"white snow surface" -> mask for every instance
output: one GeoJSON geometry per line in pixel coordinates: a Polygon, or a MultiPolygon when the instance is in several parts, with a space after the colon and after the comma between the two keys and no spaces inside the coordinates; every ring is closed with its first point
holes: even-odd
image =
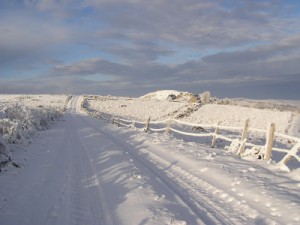
{"type": "Polygon", "coordinates": [[[128,98],[124,97],[98,96],[90,96],[86,98],[88,103],[88,107],[93,110],[100,112],[111,114],[117,117],[121,117],[126,118],[143,121],[147,120],[150,115],[152,120],[157,120],[165,117],[169,117],[173,115],[175,111],[179,111],[185,107],[186,107],[187,103],[181,102],[175,102],[163,101],[154,99],[128,98]]]}
{"type": "MultiPolygon", "coordinates": [[[[60,123],[53,124],[49,129],[41,131],[35,137],[34,141],[22,151],[15,152],[21,163],[21,168],[8,167],[0,173],[0,224],[8,225],[71,224],[93,225],[102,224],[211,224],[254,224],[258,225],[289,224],[300,224],[300,169],[288,173],[282,172],[272,165],[260,160],[244,160],[222,149],[209,147],[205,144],[190,142],[160,133],[145,133],[140,130],[114,126],[101,120],[89,117],[81,107],[83,97],[74,96],[70,101],[67,112],[60,123]]],[[[113,112],[125,116],[117,106],[121,104],[137,104],[133,99],[125,99],[108,100],[111,108],[101,106],[105,105],[103,98],[89,99],[89,105],[98,110],[105,108],[106,112],[113,112]]],[[[160,118],[177,110],[178,105],[155,113],[156,118],[160,118]]],[[[138,110],[132,111],[131,117],[142,118],[138,110]]],[[[155,102],[147,102],[150,109],[155,102]]],[[[140,109],[145,113],[144,105],[140,105],[140,109]]]]}
{"type": "MultiPolygon", "coordinates": [[[[114,116],[124,118],[141,121],[145,121],[149,117],[153,120],[167,119],[181,114],[185,115],[188,110],[196,107],[196,110],[181,119],[192,123],[207,124],[219,124],[224,126],[243,127],[246,119],[250,119],[250,127],[260,129],[266,130],[270,123],[275,123],[277,132],[282,133],[288,133],[296,136],[300,136],[300,133],[296,132],[300,125],[297,121],[297,114],[290,111],[280,111],[276,109],[261,109],[241,106],[231,105],[206,104],[200,107],[193,103],[185,102],[173,102],[144,98],[107,97],[103,96],[87,96],[87,102],[89,108],[96,111],[114,115],[114,116]]],[[[158,93],[165,93],[161,91],[158,93]]],[[[153,93],[148,94],[152,95],[153,93]]]]}
{"type": "Polygon", "coordinates": [[[291,118],[292,114],[291,112],[284,112],[275,110],[267,109],[260,109],[244,107],[241,106],[225,105],[207,104],[199,108],[196,112],[195,112],[188,117],[183,119],[183,120],[195,123],[206,124],[214,124],[218,123],[224,126],[232,126],[243,127],[245,120],[250,119],[250,127],[261,129],[266,129],[270,123],[276,123],[276,131],[281,133],[285,133],[289,126],[289,122],[291,118]]]}
{"type": "Polygon", "coordinates": [[[15,104],[23,105],[29,107],[37,107],[41,106],[46,107],[53,107],[61,109],[63,109],[68,98],[68,96],[66,95],[6,95],[2,94],[4,95],[0,95],[0,110],[7,106],[15,104]]]}
{"type": "Polygon", "coordinates": [[[150,99],[163,100],[167,100],[170,95],[174,95],[176,96],[180,94],[181,92],[182,94],[182,92],[174,90],[159,90],[161,91],[152,92],[140,97],[140,98],[145,99],[150,99]]]}

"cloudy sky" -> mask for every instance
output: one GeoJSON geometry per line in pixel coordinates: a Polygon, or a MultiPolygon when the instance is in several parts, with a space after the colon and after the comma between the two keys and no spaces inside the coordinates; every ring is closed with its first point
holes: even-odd
{"type": "Polygon", "coordinates": [[[300,99],[300,1],[296,0],[0,0],[0,93],[62,93],[137,96],[160,89],[174,89],[199,93],[209,89],[214,96],[223,97],[273,98],[284,99],[300,99]]]}

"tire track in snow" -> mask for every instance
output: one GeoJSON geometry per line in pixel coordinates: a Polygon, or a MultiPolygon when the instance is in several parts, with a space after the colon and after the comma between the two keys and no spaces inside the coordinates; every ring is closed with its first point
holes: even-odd
{"type": "Polygon", "coordinates": [[[79,224],[92,225],[103,224],[108,225],[112,224],[109,211],[106,209],[105,204],[106,200],[101,188],[100,182],[97,176],[89,150],[86,148],[78,131],[81,127],[78,123],[78,117],[75,113],[75,110],[78,106],[78,97],[72,99],[70,106],[71,107],[69,119],[70,123],[68,134],[69,145],[68,147],[72,152],[72,160],[69,189],[70,193],[69,200],[69,224],[79,224]]]}
{"type": "MultiPolygon", "coordinates": [[[[112,136],[108,133],[99,128],[94,126],[94,124],[90,124],[87,120],[86,122],[96,130],[105,136],[117,145],[119,148],[124,150],[124,152],[128,152],[132,158],[153,175],[176,196],[198,216],[200,220],[202,220],[201,224],[227,224],[222,222],[226,218],[225,215],[222,217],[214,215],[207,210],[206,207],[201,207],[199,203],[191,200],[189,195],[184,193],[188,190],[188,188],[184,188],[174,184],[171,178],[166,176],[162,173],[161,168],[157,168],[157,165],[153,164],[148,160],[144,157],[140,157],[142,156],[137,154],[139,153],[133,151],[134,146],[130,145],[126,142],[116,138],[112,136]]],[[[83,117],[82,120],[86,120],[83,117]]],[[[232,225],[232,223],[227,223],[232,225]]]]}
{"type": "MultiPolygon", "coordinates": [[[[127,143],[126,141],[116,137],[100,128],[95,125],[90,118],[84,117],[79,118],[98,132],[107,137],[110,141],[114,143],[122,150],[129,153],[130,155],[138,164],[155,177],[165,186],[199,217],[202,221],[198,223],[209,224],[254,224],[262,219],[259,212],[250,205],[238,194],[233,195],[220,188],[196,175],[191,173],[185,169],[172,163],[165,158],[162,157],[144,148],[142,149],[134,144],[127,143]]],[[[268,219],[268,223],[272,223],[277,224],[277,221],[275,221],[268,219]]],[[[81,111],[77,108],[79,112],[81,111]]]]}
{"type": "Polygon", "coordinates": [[[62,188],[60,190],[55,204],[49,212],[47,217],[46,224],[52,225],[54,224],[91,225],[112,224],[109,218],[109,214],[105,208],[105,199],[102,194],[98,179],[94,168],[92,164],[91,156],[82,141],[78,130],[82,128],[78,122],[78,117],[76,114],[76,110],[78,102],[78,97],[76,96],[71,99],[69,103],[67,114],[65,117],[65,140],[60,149],[62,149],[62,156],[65,161],[66,168],[63,172],[65,177],[65,181],[62,188]]]}
{"type": "MultiPolygon", "coordinates": [[[[104,135],[113,142],[114,142],[122,149],[130,154],[132,158],[133,158],[160,180],[160,182],[164,184],[177,196],[202,220],[204,224],[241,224],[254,223],[257,219],[259,220],[260,212],[259,212],[244,201],[231,194],[196,176],[182,168],[162,158],[156,154],[146,149],[140,149],[136,152],[136,147],[120,139],[113,136],[92,124],[89,124],[96,130],[104,135]]],[[[268,222],[276,224],[278,222],[268,219],[268,222]]]]}
{"type": "Polygon", "coordinates": [[[110,223],[104,223],[102,212],[101,201],[99,193],[93,187],[95,180],[91,179],[94,174],[90,164],[90,159],[87,154],[85,149],[81,142],[77,132],[76,126],[74,126],[75,119],[67,115],[67,126],[65,142],[62,148],[64,153],[63,157],[66,165],[65,176],[65,182],[59,193],[58,200],[49,213],[46,225],[61,224],[71,224],[78,225],[85,224],[87,225],[106,224],[110,223]]]}
{"type": "Polygon", "coordinates": [[[166,176],[170,179],[169,182],[173,185],[177,186],[178,190],[185,191],[186,198],[190,198],[195,201],[195,205],[199,208],[205,208],[208,214],[218,219],[218,222],[222,224],[243,224],[247,223],[249,218],[253,219],[259,215],[259,214],[255,209],[226,192],[209,183],[178,166],[174,165],[155,154],[145,149],[141,149],[140,152],[151,162],[162,170],[166,176]]]}

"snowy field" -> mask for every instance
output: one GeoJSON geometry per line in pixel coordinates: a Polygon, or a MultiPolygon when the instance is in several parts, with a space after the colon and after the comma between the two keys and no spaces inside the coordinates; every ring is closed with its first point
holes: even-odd
{"type": "MultiPolygon", "coordinates": [[[[18,149],[11,157],[17,161],[19,168],[9,164],[2,168],[0,175],[0,224],[21,224],[25,225],[52,224],[82,224],[86,225],[107,224],[181,224],[253,224],[257,225],[300,224],[300,169],[295,167],[291,172],[282,171],[273,161],[268,162],[251,157],[242,158],[218,145],[214,148],[209,147],[211,140],[202,142],[196,139],[189,139],[179,135],[150,132],[146,133],[137,128],[118,127],[101,119],[101,115],[146,121],[150,115],[152,120],[159,120],[173,118],[194,123],[208,123],[232,126],[242,126],[245,120],[250,118],[250,127],[265,129],[269,122],[275,122],[277,131],[288,134],[299,135],[300,122],[297,110],[279,110],[271,107],[263,108],[228,104],[220,106],[220,101],[213,99],[207,103],[195,102],[191,96],[172,91],[178,98],[170,100],[168,92],[164,91],[137,98],[102,96],[73,96],[68,103],[68,96],[6,96],[1,99],[0,110],[4,110],[3,117],[7,116],[7,108],[14,102],[36,110],[55,108],[61,113],[66,109],[62,118],[31,134],[31,143],[26,145],[9,144],[10,148],[18,149]]],[[[9,140],[4,138],[4,144],[9,140]]]]}
{"type": "Polygon", "coordinates": [[[254,128],[262,129],[266,129],[269,124],[273,122],[276,124],[276,129],[278,132],[285,133],[288,129],[290,125],[290,121],[292,117],[292,113],[288,111],[280,111],[268,109],[261,109],[251,108],[239,106],[228,105],[206,104],[188,117],[183,119],[186,121],[203,124],[214,124],[218,123],[225,126],[233,126],[242,127],[246,119],[250,119],[250,126],[254,128]]]}
{"type": "Polygon", "coordinates": [[[54,107],[60,109],[58,110],[62,110],[66,107],[66,103],[68,99],[68,96],[64,95],[0,95],[0,112],[5,107],[15,104],[23,105],[25,106],[34,108],[39,107],[54,107]]]}
{"type": "MultiPolygon", "coordinates": [[[[276,124],[276,131],[282,133],[289,133],[297,136],[299,132],[289,132],[290,128],[295,122],[300,115],[293,109],[297,109],[297,102],[294,101],[292,112],[288,107],[286,111],[279,111],[276,107],[274,100],[272,110],[269,104],[264,108],[259,109],[246,103],[246,100],[234,103],[242,105],[229,105],[217,104],[218,102],[202,105],[190,102],[186,99],[182,101],[168,101],[166,97],[172,93],[179,94],[175,91],[151,93],[141,98],[131,98],[104,96],[86,96],[87,107],[92,110],[109,114],[119,117],[141,121],[146,121],[150,116],[152,121],[153,120],[167,119],[172,117],[181,119],[189,122],[203,124],[215,124],[219,123],[221,125],[242,127],[246,119],[250,119],[250,128],[267,129],[267,126],[272,122],[276,124]]],[[[300,101],[298,107],[300,112],[300,101]]]]}
{"type": "Polygon", "coordinates": [[[120,97],[91,96],[86,98],[89,108],[96,111],[111,114],[122,117],[131,119],[140,120],[146,120],[150,115],[153,120],[157,120],[163,118],[172,116],[176,112],[182,110],[187,107],[187,103],[183,102],[175,102],[163,101],[155,99],[128,98],[120,97]]]}

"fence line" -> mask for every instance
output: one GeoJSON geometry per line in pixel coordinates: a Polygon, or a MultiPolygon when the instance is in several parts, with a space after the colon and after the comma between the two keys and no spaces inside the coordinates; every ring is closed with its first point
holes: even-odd
{"type": "Polygon", "coordinates": [[[230,142],[231,144],[235,142],[239,144],[239,146],[236,153],[242,157],[244,154],[244,147],[246,146],[254,148],[255,146],[263,150],[260,153],[265,160],[270,160],[271,158],[272,151],[276,151],[278,152],[285,153],[284,157],[278,162],[278,165],[286,165],[291,158],[295,158],[300,163],[300,158],[297,154],[300,148],[300,138],[281,133],[275,132],[275,124],[270,124],[267,131],[262,129],[253,128],[249,127],[249,120],[246,120],[244,127],[234,127],[217,125],[201,124],[192,123],[178,120],[173,118],[160,121],[151,121],[150,117],[145,121],[136,121],[130,120],[123,118],[118,118],[117,120],[111,115],[113,122],[119,126],[121,125],[129,128],[133,126],[136,127],[136,124],[144,125],[144,131],[161,132],[165,131],[167,133],[171,131],[180,134],[188,136],[199,137],[212,137],[212,143],[211,147],[215,147],[216,141],[218,139],[224,140],[230,142]],[[204,133],[196,133],[181,131],[172,127],[173,122],[183,125],[193,127],[199,127],[214,130],[214,132],[204,133]],[[257,132],[265,135],[266,139],[265,145],[261,145],[250,143],[247,138],[247,134],[250,132],[257,132]],[[295,143],[291,149],[278,148],[273,146],[273,140],[277,137],[289,140],[295,142],[295,143]],[[235,139],[219,134],[219,130],[232,131],[241,132],[241,139],[235,139]],[[165,126],[162,128],[152,128],[151,125],[156,125],[158,124],[162,124],[165,126]]]}

